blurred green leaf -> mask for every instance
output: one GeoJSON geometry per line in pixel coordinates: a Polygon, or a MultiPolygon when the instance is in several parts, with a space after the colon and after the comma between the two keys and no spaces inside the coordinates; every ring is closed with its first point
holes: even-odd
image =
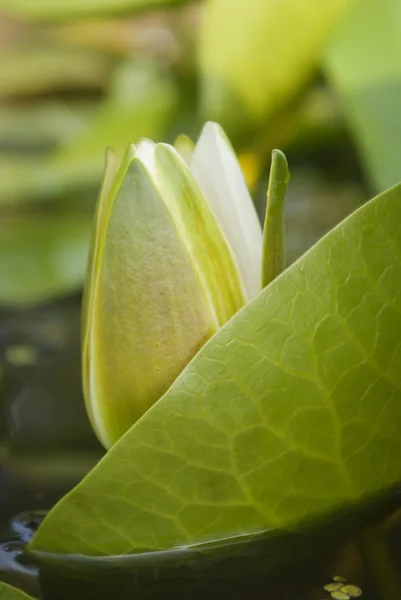
{"type": "Polygon", "coordinates": [[[35,45],[31,43],[28,45],[23,45],[2,52],[0,76],[0,88],[2,95],[19,95],[45,93],[76,88],[87,89],[105,87],[112,63],[108,56],[95,51],[75,49],[71,47],[53,44],[53,45],[35,45]]]}
{"type": "Polygon", "coordinates": [[[191,545],[258,533],[289,530],[323,516],[328,517],[341,509],[354,507],[398,482],[401,475],[401,393],[399,376],[401,365],[401,184],[364,205],[264,289],[259,296],[228,322],[200,351],[165,395],[118,441],[92,472],[48,514],[29,546],[32,551],[67,554],[105,555],[124,554],[191,545]]]}
{"type": "Polygon", "coordinates": [[[123,62],[116,72],[112,82],[109,97],[103,106],[88,125],[87,129],[68,146],[60,152],[57,161],[65,163],[91,159],[95,161],[102,171],[105,148],[109,146],[122,153],[128,144],[137,142],[140,137],[147,137],[154,140],[162,138],[171,122],[174,112],[177,107],[177,95],[178,91],[170,72],[153,61],[136,60],[123,62]]]}
{"type": "Polygon", "coordinates": [[[369,179],[379,192],[398,182],[401,176],[401,13],[399,0],[355,0],[353,7],[329,47],[325,56],[326,73],[334,85],[342,101],[357,142],[369,179]]]}
{"type": "Polygon", "coordinates": [[[76,101],[70,102],[54,100],[38,101],[23,106],[15,105],[0,106],[0,148],[18,150],[22,153],[30,153],[33,149],[42,150],[61,145],[80,133],[85,126],[89,117],[93,115],[96,104],[92,101],[76,101]]]}
{"type": "Polygon", "coordinates": [[[56,20],[76,18],[87,16],[102,16],[124,12],[131,12],[182,4],[186,0],[13,0],[11,4],[8,0],[0,0],[0,8],[11,14],[29,19],[48,20],[56,20]]]}
{"type": "Polygon", "coordinates": [[[0,162],[0,171],[5,174],[0,180],[0,205],[21,203],[21,201],[53,199],[62,193],[75,193],[77,189],[91,189],[95,193],[102,176],[104,164],[105,148],[110,145],[119,153],[130,143],[134,143],[144,136],[157,141],[164,138],[178,107],[178,90],[170,73],[155,62],[147,61],[127,61],[117,69],[111,88],[110,96],[88,122],[81,132],[47,159],[21,163],[15,160],[0,162]]]}
{"type": "Polygon", "coordinates": [[[217,120],[232,133],[243,133],[248,128],[253,128],[270,117],[273,112],[290,101],[311,76],[319,64],[321,51],[328,36],[343,14],[349,0],[280,0],[210,0],[205,5],[205,12],[200,32],[199,51],[199,63],[202,77],[201,118],[217,120]]]}
{"type": "Polygon", "coordinates": [[[1,215],[0,224],[0,303],[12,305],[43,301],[55,296],[64,294],[78,290],[84,279],[92,220],[92,214],[63,211],[56,213],[37,211],[17,215],[1,215]]]}
{"type": "Polygon", "coordinates": [[[5,583],[0,582],[0,600],[33,600],[32,596],[29,596],[23,592],[5,583]]]}

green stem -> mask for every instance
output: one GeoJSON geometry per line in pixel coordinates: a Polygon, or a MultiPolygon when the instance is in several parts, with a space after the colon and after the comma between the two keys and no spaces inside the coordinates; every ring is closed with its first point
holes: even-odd
{"type": "Polygon", "coordinates": [[[285,155],[279,150],[273,150],[268,192],[268,197],[263,235],[262,278],[262,289],[276,278],[285,268],[286,264],[285,257],[284,205],[287,186],[290,178],[287,161],[285,155]]]}
{"type": "Polygon", "coordinates": [[[397,574],[395,570],[383,532],[379,526],[373,526],[366,529],[361,536],[361,550],[365,563],[372,578],[375,583],[380,596],[382,600],[400,600],[401,596],[401,592],[397,574]]]}

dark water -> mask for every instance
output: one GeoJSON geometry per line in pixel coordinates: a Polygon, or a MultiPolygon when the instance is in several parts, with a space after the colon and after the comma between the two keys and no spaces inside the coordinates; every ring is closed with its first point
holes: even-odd
{"type": "Polygon", "coordinates": [[[39,595],[37,571],[21,553],[43,512],[49,509],[91,469],[103,452],[92,432],[86,416],[81,392],[80,369],[80,297],[77,296],[47,305],[25,309],[0,308],[0,579],[15,585],[34,595],[39,595]]]}

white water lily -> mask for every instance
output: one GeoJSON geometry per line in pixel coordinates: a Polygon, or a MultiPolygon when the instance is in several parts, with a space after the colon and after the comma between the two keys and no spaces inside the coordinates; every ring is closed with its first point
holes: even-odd
{"type": "Polygon", "coordinates": [[[257,295],[261,287],[262,230],[237,159],[222,129],[216,124],[207,122],[194,149],[188,166],[172,146],[144,140],[128,148],[120,165],[112,152],[108,153],[104,181],[98,204],[83,308],[83,384],[86,406],[93,428],[103,444],[108,448],[163,395],[183,369],[207,340],[248,301],[257,295]]]}

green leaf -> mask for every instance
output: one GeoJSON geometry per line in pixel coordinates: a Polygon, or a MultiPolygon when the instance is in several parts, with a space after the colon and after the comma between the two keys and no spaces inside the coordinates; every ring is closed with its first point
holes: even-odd
{"type": "Polygon", "coordinates": [[[32,596],[29,596],[23,592],[5,583],[0,582],[0,600],[33,600],[32,596]]]}
{"type": "Polygon", "coordinates": [[[273,112],[292,100],[316,70],[324,44],[334,27],[341,18],[348,4],[348,0],[301,0],[287,0],[278,2],[274,0],[209,0],[205,5],[205,12],[200,31],[198,59],[202,77],[201,111],[204,120],[215,120],[222,124],[229,134],[246,132],[247,128],[255,128],[260,122],[269,119],[273,112]]]}
{"type": "Polygon", "coordinates": [[[401,423],[401,184],[357,210],[268,286],[205,345],[164,396],[124,436],[85,479],[49,513],[29,546],[30,551],[67,554],[78,553],[89,555],[125,554],[173,547],[270,530],[290,530],[341,509],[357,505],[401,480],[401,423]]]}
{"type": "Polygon", "coordinates": [[[381,191],[398,182],[400,178],[401,132],[400,108],[401,103],[401,16],[399,0],[356,0],[347,18],[333,40],[325,56],[325,64],[327,75],[334,85],[342,102],[361,154],[368,177],[377,190],[381,191]]]}
{"type": "Polygon", "coordinates": [[[0,0],[0,8],[5,9],[7,13],[28,19],[49,20],[58,20],[76,18],[80,18],[88,16],[104,16],[121,13],[165,7],[172,5],[182,4],[184,0],[59,0],[55,2],[52,0],[16,0],[11,4],[6,0],[0,0]]]}
{"type": "Polygon", "coordinates": [[[273,150],[269,181],[268,196],[263,234],[262,278],[262,287],[266,286],[278,276],[285,268],[285,243],[284,216],[285,196],[290,176],[287,161],[285,155],[279,150],[273,150]]]}
{"type": "Polygon", "coordinates": [[[79,289],[84,279],[91,227],[93,218],[91,213],[62,211],[58,213],[32,212],[1,217],[0,232],[0,304],[24,304],[47,300],[55,296],[73,292],[79,289]]]}

